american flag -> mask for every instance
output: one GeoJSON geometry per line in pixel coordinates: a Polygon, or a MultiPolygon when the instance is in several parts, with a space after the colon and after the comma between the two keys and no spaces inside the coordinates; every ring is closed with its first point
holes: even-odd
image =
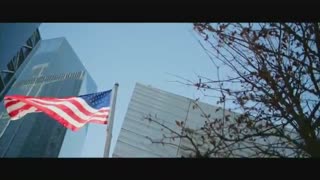
{"type": "Polygon", "coordinates": [[[110,106],[111,94],[112,90],[107,91],[95,93],[72,97],[59,98],[45,97],[38,97],[18,95],[9,95],[4,97],[4,104],[7,111],[9,115],[11,120],[15,120],[19,119],[29,113],[43,112],[52,118],[56,120],[61,124],[72,131],[76,131],[87,123],[107,124],[110,110],[110,106]]]}

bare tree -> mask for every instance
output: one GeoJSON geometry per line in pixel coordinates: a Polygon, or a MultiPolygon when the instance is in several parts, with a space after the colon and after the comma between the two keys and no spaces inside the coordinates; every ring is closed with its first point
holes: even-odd
{"type": "MultiPolygon", "coordinates": [[[[184,84],[195,87],[209,96],[216,91],[220,94],[218,104],[232,106],[239,114],[231,119],[229,114],[220,119],[214,118],[214,114],[207,114],[203,111],[203,116],[207,119],[201,128],[189,133],[180,121],[176,123],[182,130],[171,132],[177,137],[188,140],[192,146],[188,148],[194,157],[320,157],[320,141],[319,137],[320,113],[320,23],[218,23],[214,24],[206,23],[194,23],[194,29],[203,39],[198,41],[210,58],[214,65],[213,71],[217,71],[217,77],[198,76],[199,81],[195,82],[181,78],[184,84]]],[[[147,115],[146,119],[163,126],[156,118],[147,115]]],[[[164,143],[169,137],[153,143],[164,143]]],[[[220,110],[225,111],[225,107],[220,110]]]]}

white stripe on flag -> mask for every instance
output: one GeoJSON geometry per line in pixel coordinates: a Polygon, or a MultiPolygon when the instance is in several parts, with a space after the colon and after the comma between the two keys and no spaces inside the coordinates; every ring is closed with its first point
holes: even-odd
{"type": "MultiPolygon", "coordinates": [[[[82,127],[87,122],[81,123],[77,121],[71,117],[65,112],[59,108],[56,107],[52,105],[43,105],[36,102],[34,102],[37,106],[45,108],[50,110],[54,112],[59,116],[70,123],[71,124],[77,127],[78,128],[82,127]]],[[[106,121],[106,118],[93,118],[89,117],[88,119],[83,119],[81,120],[87,121],[91,120],[106,121]]]]}
{"type": "Polygon", "coordinates": [[[39,112],[36,110],[38,109],[34,107],[30,107],[29,109],[21,111],[15,116],[10,118],[12,120],[16,120],[24,116],[29,113],[39,112]]]}
{"type": "Polygon", "coordinates": [[[10,113],[15,110],[19,109],[25,105],[27,104],[25,103],[20,101],[20,102],[17,103],[10,106],[6,108],[8,113],[10,113]]]}
{"type": "MultiPolygon", "coordinates": [[[[58,105],[58,104],[62,105],[66,105],[68,108],[72,109],[76,108],[78,112],[79,111],[77,107],[66,99],[59,99],[59,101],[56,100],[54,101],[40,99],[30,98],[30,100],[44,103],[52,105],[58,105]]],[[[86,103],[83,99],[79,98],[70,98],[69,100],[71,99],[77,101],[82,107],[88,111],[88,112],[93,113],[97,115],[102,115],[106,114],[102,112],[98,112],[98,111],[105,110],[109,110],[109,108],[103,107],[105,108],[95,109],[93,108],[86,103]]]]}
{"type": "MultiPolygon", "coordinates": [[[[36,99],[32,99],[33,101],[45,103],[47,105],[64,105],[69,108],[72,112],[80,118],[83,119],[88,119],[93,116],[105,116],[106,114],[106,112],[99,112],[99,111],[103,110],[107,110],[110,108],[103,108],[95,110],[95,112],[91,111],[91,115],[89,115],[89,116],[85,114],[81,111],[80,111],[78,107],[71,103],[67,101],[61,102],[55,102],[43,100],[36,99]]],[[[87,108],[83,107],[84,108],[86,109],[87,108]]]]}

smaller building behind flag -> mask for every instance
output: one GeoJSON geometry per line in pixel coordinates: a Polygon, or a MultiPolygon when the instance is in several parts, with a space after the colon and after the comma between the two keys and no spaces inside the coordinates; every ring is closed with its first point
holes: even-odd
{"type": "Polygon", "coordinates": [[[67,128],[75,131],[79,129],[87,123],[107,124],[110,111],[110,105],[112,90],[107,91],[95,93],[72,97],[59,98],[45,97],[38,97],[18,95],[9,95],[4,97],[4,104],[7,111],[9,115],[11,120],[15,120],[19,119],[29,113],[33,113],[42,112],[48,115],[52,118],[56,120],[61,124],[67,128]]]}

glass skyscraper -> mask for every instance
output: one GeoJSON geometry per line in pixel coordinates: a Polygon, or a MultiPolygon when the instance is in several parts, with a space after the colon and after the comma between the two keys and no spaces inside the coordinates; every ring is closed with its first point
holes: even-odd
{"type": "MultiPolygon", "coordinates": [[[[16,94],[34,96],[45,96],[56,97],[75,96],[83,94],[96,92],[97,87],[81,62],[65,38],[54,38],[56,39],[39,40],[29,53],[18,69],[16,69],[11,79],[12,86],[4,94],[11,95],[16,94]]],[[[29,114],[18,120],[14,121],[10,121],[3,104],[3,96],[0,103],[0,157],[81,157],[82,149],[86,136],[87,130],[86,126],[75,132],[68,130],[54,120],[43,113],[35,113],[29,114]]]]}
{"type": "Polygon", "coordinates": [[[0,98],[3,98],[3,96],[10,88],[15,79],[11,80],[11,79],[16,72],[29,54],[39,41],[41,39],[40,34],[38,30],[40,23],[0,23],[0,98]]]}

